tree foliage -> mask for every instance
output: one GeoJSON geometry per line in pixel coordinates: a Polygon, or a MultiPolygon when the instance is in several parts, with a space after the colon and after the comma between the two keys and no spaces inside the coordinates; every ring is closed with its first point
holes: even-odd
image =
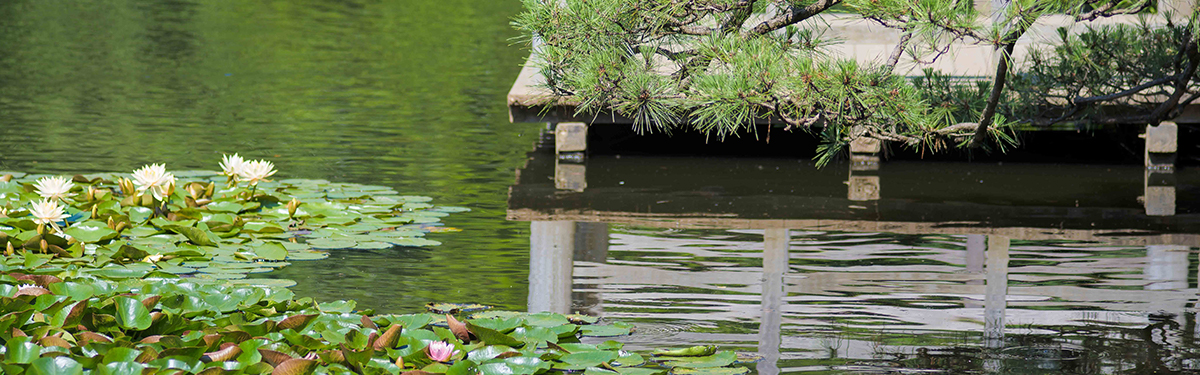
{"type": "Polygon", "coordinates": [[[524,0],[526,11],[516,17],[514,24],[531,38],[538,68],[552,94],[546,102],[575,104],[579,113],[611,112],[630,118],[639,132],[669,131],[680,125],[720,138],[754,132],[756,120],[766,120],[793,129],[820,131],[826,143],[818,150],[822,164],[854,137],[867,136],[933,151],[953,147],[1015,144],[1010,128],[1018,123],[1044,125],[1066,121],[1155,123],[1171,117],[1200,94],[1197,78],[1196,10],[1182,24],[1142,22],[1135,25],[1090,28],[1081,33],[1060,32],[1062,44],[1052,50],[1034,52],[1028,65],[1012,60],[1015,43],[1042,17],[1067,15],[1082,23],[1116,15],[1157,12],[1153,0],[1014,0],[993,14],[981,14],[967,0],[524,0]],[[902,37],[885,61],[861,62],[828,54],[827,47],[837,39],[821,15],[835,12],[898,30],[902,37]],[[993,47],[999,56],[993,79],[980,81],[947,76],[926,68],[924,77],[906,77],[892,72],[903,54],[926,66],[947,53],[955,42],[993,47]],[[1132,105],[1145,111],[1136,116],[1112,117],[1103,110],[1113,104],[1132,105]],[[1027,71],[1010,72],[1014,65],[1031,67],[1027,71]]]}

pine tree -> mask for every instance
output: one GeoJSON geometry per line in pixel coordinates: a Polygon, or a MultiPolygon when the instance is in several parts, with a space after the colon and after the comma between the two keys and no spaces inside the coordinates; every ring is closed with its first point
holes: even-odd
{"type": "Polygon", "coordinates": [[[569,100],[583,113],[613,112],[632,119],[638,132],[670,131],[676,127],[687,127],[720,138],[754,132],[756,119],[770,119],[787,129],[820,132],[823,142],[818,151],[818,163],[825,164],[855,137],[867,136],[935,152],[949,147],[1004,148],[1016,143],[1011,130],[1017,124],[1040,126],[1070,121],[1155,124],[1175,116],[1200,95],[1197,10],[1183,17],[1187,22],[1141,22],[1133,25],[1092,27],[1078,34],[1060,30],[1061,40],[1053,50],[1033,53],[1025,65],[1012,59],[1015,44],[1041,16],[1066,15],[1084,23],[1118,15],[1156,13],[1156,0],[1012,0],[993,15],[981,14],[966,0],[524,0],[526,10],[513,23],[529,36],[537,66],[551,95],[546,104],[569,100]],[[836,38],[818,16],[835,12],[844,13],[900,31],[901,37],[893,52],[883,61],[865,63],[829,55],[825,49],[836,38]],[[893,72],[903,54],[925,64],[941,57],[955,42],[993,47],[1000,57],[990,80],[963,80],[926,69],[923,76],[909,78],[893,72]],[[1104,109],[1117,104],[1136,109],[1135,115],[1114,116],[1104,109]],[[1016,73],[1014,65],[1028,67],[1016,73]]]}

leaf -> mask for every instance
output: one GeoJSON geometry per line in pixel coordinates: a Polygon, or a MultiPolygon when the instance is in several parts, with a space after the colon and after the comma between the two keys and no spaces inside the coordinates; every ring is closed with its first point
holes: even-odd
{"type": "Polygon", "coordinates": [[[114,301],[117,308],[117,313],[118,323],[122,328],[134,330],[145,330],[151,325],[152,321],[149,312],[141,301],[128,297],[115,297],[114,301]]]}
{"type": "Polygon", "coordinates": [[[69,357],[65,356],[59,357],[47,357],[39,358],[31,362],[26,374],[31,375],[83,375],[83,366],[69,357]]]}
{"type": "Polygon", "coordinates": [[[284,353],[272,350],[259,348],[258,350],[264,361],[268,363],[272,366],[277,367],[284,362],[294,358],[284,353]]]}
{"type": "Polygon", "coordinates": [[[723,367],[734,363],[736,359],[736,354],[731,351],[722,351],[710,356],[692,357],[679,357],[661,364],[665,367],[680,367],[693,368],[716,367],[723,367]]]}
{"type": "Polygon", "coordinates": [[[450,314],[445,314],[446,319],[448,327],[457,339],[461,340],[463,342],[469,342],[470,340],[471,334],[466,325],[459,321],[450,314]]]}
{"type": "Polygon", "coordinates": [[[319,315],[315,314],[308,314],[306,315],[294,315],[284,319],[285,320],[280,321],[276,327],[277,330],[283,330],[290,329],[299,332],[301,331],[319,315]]]}
{"type": "Polygon", "coordinates": [[[103,365],[96,368],[93,372],[93,374],[100,375],[141,375],[147,367],[146,365],[133,361],[128,361],[112,362],[105,360],[103,365]]]}
{"type": "Polygon", "coordinates": [[[654,356],[707,356],[715,354],[717,350],[716,345],[704,345],[702,346],[694,346],[686,348],[674,349],[660,349],[653,352],[654,356]]]}
{"type": "Polygon", "coordinates": [[[267,242],[262,245],[257,247],[254,251],[257,256],[266,260],[281,261],[287,258],[288,252],[286,248],[281,244],[277,242],[267,242]]]}
{"type": "Polygon", "coordinates": [[[483,342],[489,345],[502,345],[514,347],[519,347],[525,344],[524,343],[512,337],[497,331],[487,328],[474,325],[472,321],[467,321],[465,324],[470,331],[483,342]]]}
{"type": "Polygon", "coordinates": [[[583,337],[605,337],[622,336],[631,334],[634,327],[627,323],[621,322],[617,322],[610,325],[588,325],[580,326],[580,331],[583,337]]]}
{"type": "Polygon", "coordinates": [[[272,371],[272,375],[308,375],[313,373],[317,367],[317,361],[299,358],[293,358],[282,363],[272,371]]]}
{"type": "Polygon", "coordinates": [[[194,244],[202,246],[216,246],[220,239],[217,235],[206,229],[202,229],[195,227],[176,225],[166,225],[161,228],[183,235],[194,244]]]}
{"type": "Polygon", "coordinates": [[[737,366],[733,367],[716,367],[694,368],[689,368],[679,367],[671,369],[671,374],[686,375],[741,375],[749,373],[751,369],[741,366],[737,366]]]}
{"type": "Polygon", "coordinates": [[[86,222],[74,224],[64,230],[65,233],[78,240],[87,243],[94,243],[114,238],[119,234],[109,228],[104,223],[93,221],[86,221],[86,222]]]}
{"type": "Polygon", "coordinates": [[[399,324],[392,324],[387,330],[374,341],[373,346],[374,350],[380,351],[395,347],[399,339],[403,327],[399,324]]]}
{"type": "Polygon", "coordinates": [[[241,348],[235,345],[231,345],[220,350],[212,352],[205,353],[199,358],[203,362],[221,362],[230,360],[236,357],[242,353],[241,348]]]}

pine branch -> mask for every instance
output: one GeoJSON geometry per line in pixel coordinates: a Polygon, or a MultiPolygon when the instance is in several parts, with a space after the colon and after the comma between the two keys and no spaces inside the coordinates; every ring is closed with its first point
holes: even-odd
{"type": "Polygon", "coordinates": [[[822,12],[842,2],[842,0],[820,0],[806,7],[790,6],[780,14],[759,24],[752,29],[741,33],[745,37],[757,35],[762,35],[805,20],[822,12]]]}

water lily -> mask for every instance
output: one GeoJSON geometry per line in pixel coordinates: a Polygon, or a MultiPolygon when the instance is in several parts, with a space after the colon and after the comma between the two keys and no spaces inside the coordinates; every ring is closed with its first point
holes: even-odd
{"type": "Polygon", "coordinates": [[[39,196],[48,199],[61,199],[65,198],[70,190],[74,187],[74,183],[65,177],[55,176],[50,177],[44,177],[36,181],[34,185],[39,196]]]}
{"type": "Polygon", "coordinates": [[[452,355],[456,352],[453,345],[445,341],[439,341],[435,342],[431,342],[426,349],[426,353],[429,358],[437,362],[445,362],[449,360],[452,355]]]}
{"type": "Polygon", "coordinates": [[[165,197],[169,196],[170,192],[174,189],[175,177],[170,173],[166,172],[164,164],[152,164],[143,167],[135,171],[132,176],[134,179],[133,183],[136,187],[136,191],[141,195],[148,191],[157,199],[161,201],[165,197]]]}
{"type": "Polygon", "coordinates": [[[57,229],[57,222],[68,217],[64,212],[64,207],[59,205],[57,201],[49,199],[44,199],[40,202],[31,202],[32,207],[30,212],[34,217],[34,223],[41,225],[50,224],[57,229]]]}
{"type": "Polygon", "coordinates": [[[241,174],[245,167],[246,161],[236,153],[232,155],[223,155],[222,161],[220,165],[223,170],[222,174],[231,178],[236,178],[241,174]]]}
{"type": "Polygon", "coordinates": [[[251,185],[255,185],[259,182],[264,180],[277,172],[274,168],[274,164],[269,161],[261,160],[245,162],[242,169],[237,176],[240,181],[246,181],[251,185]]]}

